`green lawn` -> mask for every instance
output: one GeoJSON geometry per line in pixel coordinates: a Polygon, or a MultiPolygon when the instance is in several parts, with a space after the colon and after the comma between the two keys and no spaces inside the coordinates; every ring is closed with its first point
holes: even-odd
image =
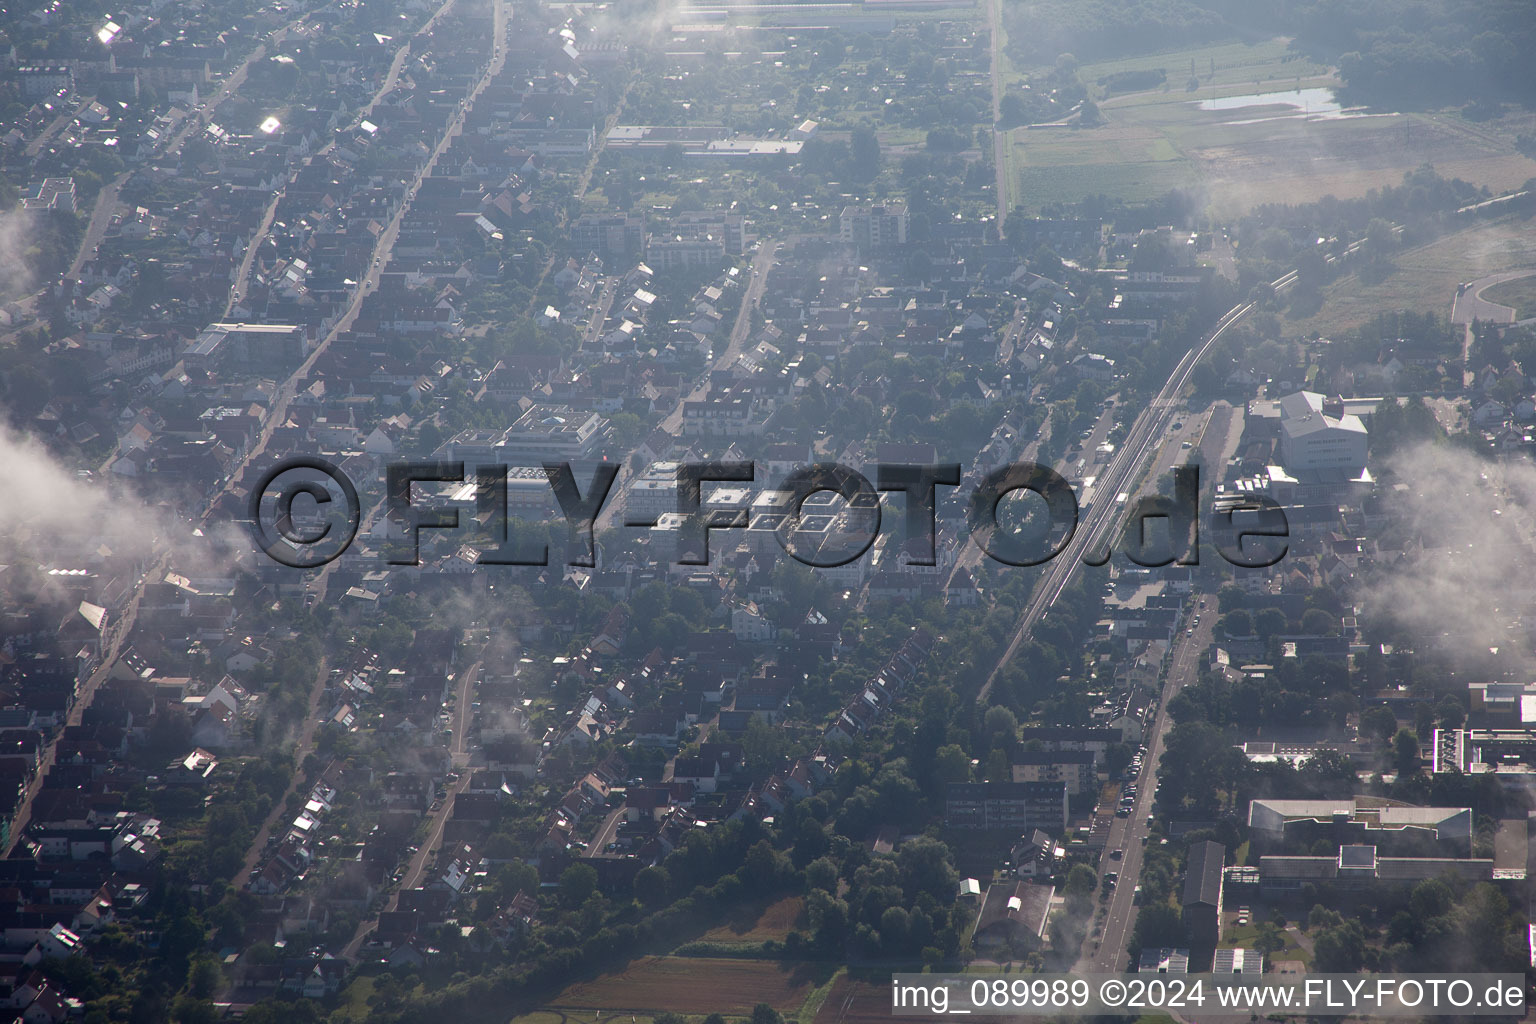
{"type": "MultiPolygon", "coordinates": [[[[1403,309],[1449,313],[1458,283],[1506,271],[1536,267],[1536,219],[1514,218],[1462,230],[1392,258],[1392,271],[1381,280],[1366,283],[1349,273],[1326,288],[1323,308],[1303,319],[1287,319],[1286,334],[1331,336],[1361,324],[1382,310],[1403,309]]],[[[1527,285],[1532,279],[1523,279],[1506,284],[1527,285]]],[[[1500,301],[1491,287],[1483,294],[1500,301]]]]}
{"type": "Polygon", "coordinates": [[[1536,275],[1496,284],[1482,291],[1480,297],[1488,301],[1512,307],[1516,310],[1516,319],[1523,319],[1536,316],[1536,275]]]}

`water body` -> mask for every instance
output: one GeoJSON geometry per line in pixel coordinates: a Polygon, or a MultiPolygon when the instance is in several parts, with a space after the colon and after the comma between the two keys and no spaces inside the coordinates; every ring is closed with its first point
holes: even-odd
{"type": "Polygon", "coordinates": [[[1345,108],[1337,100],[1332,89],[1325,87],[1307,88],[1215,98],[1196,102],[1197,110],[1214,112],[1247,110],[1255,108],[1271,108],[1265,114],[1229,123],[1236,124],[1247,124],[1280,118],[1329,119],[1370,116],[1358,108],[1345,108]]]}

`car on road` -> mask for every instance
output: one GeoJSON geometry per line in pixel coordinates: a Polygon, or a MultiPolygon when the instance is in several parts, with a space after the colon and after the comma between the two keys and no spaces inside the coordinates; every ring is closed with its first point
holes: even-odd
{"type": "Polygon", "coordinates": [[[1116,860],[1122,859],[1123,855],[1123,850],[1119,849],[1114,849],[1110,855],[1111,859],[1116,860]]]}

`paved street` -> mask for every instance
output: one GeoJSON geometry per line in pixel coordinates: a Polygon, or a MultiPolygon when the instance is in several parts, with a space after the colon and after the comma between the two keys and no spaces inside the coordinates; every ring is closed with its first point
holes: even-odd
{"type": "Polygon", "coordinates": [[[1100,872],[1119,871],[1120,879],[1109,899],[1109,910],[1098,942],[1090,935],[1077,968],[1082,972],[1119,973],[1128,966],[1126,949],[1139,907],[1134,906],[1134,889],[1139,883],[1144,839],[1148,832],[1147,820],[1155,803],[1156,771],[1172,721],[1166,712],[1167,703],[1186,686],[1197,681],[1199,654],[1210,645],[1215,614],[1214,598],[1207,599],[1207,608],[1199,607],[1200,597],[1194,597],[1191,614],[1202,617],[1192,636],[1181,631],[1173,649],[1155,720],[1150,728],[1134,807],[1129,817],[1115,818],[1099,868],[1100,872]],[[1119,861],[1111,856],[1116,849],[1125,851],[1119,861]]]}

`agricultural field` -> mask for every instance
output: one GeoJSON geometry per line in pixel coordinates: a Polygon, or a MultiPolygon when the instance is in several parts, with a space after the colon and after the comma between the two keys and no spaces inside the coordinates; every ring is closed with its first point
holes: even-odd
{"type": "Polygon", "coordinates": [[[1228,44],[1082,66],[1079,76],[1097,96],[1103,125],[1091,128],[1019,128],[1010,132],[1014,200],[1034,210],[1050,202],[1074,202],[1098,193],[1133,201],[1154,197],[1174,188],[1202,189],[1218,219],[1233,216],[1262,203],[1306,203],[1328,195],[1349,197],[1401,180],[1403,173],[1427,161],[1446,177],[1460,177],[1499,192],[1536,177],[1536,162],[1514,151],[1515,125],[1470,122],[1455,114],[1339,116],[1311,104],[1332,100],[1326,89],[1337,82],[1328,68],[1291,57],[1280,39],[1256,45],[1228,44]],[[1154,89],[1106,95],[1114,75],[1164,69],[1167,82],[1154,89]],[[1299,109],[1264,97],[1304,89],[1299,109]],[[1231,106],[1232,97],[1256,96],[1255,105],[1231,106]],[[1227,109],[1200,110],[1200,103],[1224,100],[1227,109]],[[1192,68],[1199,87],[1187,90],[1192,68]]]}
{"type": "MultiPolygon", "coordinates": [[[[1382,280],[1366,283],[1352,273],[1342,277],[1325,289],[1323,305],[1315,314],[1286,321],[1286,333],[1309,336],[1315,333],[1327,337],[1362,324],[1381,310],[1402,309],[1436,311],[1448,315],[1459,283],[1499,273],[1527,268],[1536,269],[1536,218],[1521,217],[1473,227],[1444,236],[1431,243],[1395,255],[1391,270],[1382,280]]],[[[1491,287],[1483,292],[1485,298],[1504,303],[1491,287]]],[[[1528,278],[1506,283],[1532,288],[1532,280],[1528,278]]]]}
{"type": "Polygon", "coordinates": [[[749,905],[727,922],[707,932],[701,939],[707,942],[754,944],[770,940],[783,941],[802,919],[804,901],[801,896],[784,897],[766,906],[749,905]]]}
{"type": "Polygon", "coordinates": [[[873,1024],[892,1020],[890,989],[886,986],[879,986],[844,975],[837,980],[816,1015],[813,1024],[873,1024]]]}
{"type": "Polygon", "coordinates": [[[818,983],[809,966],[791,970],[769,961],[714,958],[649,957],[634,961],[624,970],[572,985],[548,1004],[554,1010],[589,1010],[660,1013],[747,1015],[759,1003],[766,1003],[787,1014],[798,1010],[818,983]]]}
{"type": "Polygon", "coordinates": [[[1512,307],[1516,310],[1516,319],[1524,319],[1536,316],[1536,275],[1500,283],[1483,290],[1479,296],[1485,300],[1512,307]]]}

